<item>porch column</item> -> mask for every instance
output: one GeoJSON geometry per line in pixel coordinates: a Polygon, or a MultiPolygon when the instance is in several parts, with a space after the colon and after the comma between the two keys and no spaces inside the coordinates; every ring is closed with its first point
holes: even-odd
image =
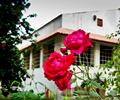
{"type": "Polygon", "coordinates": [[[100,44],[99,43],[95,43],[94,50],[94,65],[95,67],[99,67],[100,65],[100,44]]]}
{"type": "Polygon", "coordinates": [[[32,51],[30,51],[30,55],[29,66],[29,70],[32,70],[32,51]]]}
{"type": "Polygon", "coordinates": [[[40,51],[40,68],[44,67],[43,66],[43,47],[40,51]]]}
{"type": "MultiPolygon", "coordinates": [[[[61,53],[60,50],[61,47],[64,47],[63,42],[63,37],[61,36],[59,37],[57,37],[55,41],[55,46],[54,50],[60,53],[61,53]]],[[[63,100],[63,95],[62,97],[61,92],[55,84],[53,85],[55,85],[54,88],[56,93],[55,96],[55,100],[63,100]]]]}

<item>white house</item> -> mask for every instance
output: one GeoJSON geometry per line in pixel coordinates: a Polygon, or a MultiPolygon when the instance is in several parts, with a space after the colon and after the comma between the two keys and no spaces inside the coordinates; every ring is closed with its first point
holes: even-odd
{"type": "MultiPolygon", "coordinates": [[[[73,31],[78,29],[82,29],[86,31],[86,32],[90,32],[90,38],[92,41],[94,45],[94,47],[93,48],[89,48],[86,52],[88,62],[86,64],[84,56],[81,57],[84,64],[97,67],[104,63],[111,58],[112,50],[112,46],[114,46],[117,42],[117,40],[115,39],[107,39],[106,36],[108,34],[115,33],[118,29],[117,27],[120,15],[120,10],[118,9],[113,9],[115,10],[98,11],[78,12],[72,13],[68,13],[62,14],[58,16],[38,29],[33,33],[38,35],[36,39],[37,44],[41,47],[38,49],[32,49],[32,47],[30,44],[21,46],[20,49],[23,53],[24,56],[25,66],[29,73],[34,75],[34,82],[40,82],[44,84],[51,90],[56,91],[57,89],[53,82],[48,81],[45,77],[44,79],[43,69],[43,65],[44,61],[48,56],[51,52],[56,51],[61,52],[58,50],[62,47],[64,47],[63,42],[65,36],[73,31]],[[32,69],[34,66],[34,72],[32,69]]],[[[34,85],[30,86],[27,85],[26,89],[30,89],[35,88],[36,92],[37,90],[40,92],[44,90],[44,88],[42,85],[38,84],[36,89],[35,85],[33,84],[34,85]]],[[[32,81],[28,79],[25,84],[29,84],[30,81],[32,81]]],[[[77,60],[78,65],[79,64],[79,60],[77,60]]]]}

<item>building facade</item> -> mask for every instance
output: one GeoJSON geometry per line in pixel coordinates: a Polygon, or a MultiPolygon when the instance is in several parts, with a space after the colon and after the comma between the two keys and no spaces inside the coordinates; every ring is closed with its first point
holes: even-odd
{"type": "MultiPolygon", "coordinates": [[[[65,36],[78,29],[82,29],[89,33],[90,33],[90,38],[94,46],[93,48],[87,48],[89,49],[85,52],[87,56],[87,60],[84,55],[81,55],[81,57],[82,63],[88,66],[88,65],[92,67],[99,67],[101,63],[102,64],[106,63],[109,59],[111,59],[113,47],[117,42],[117,39],[110,39],[106,38],[106,35],[113,33],[115,33],[118,29],[117,24],[118,26],[120,11],[119,9],[114,9],[116,10],[99,11],[81,12],[72,13],[62,14],[58,16],[43,26],[34,32],[34,35],[37,35],[36,42],[38,47],[32,47],[34,46],[30,44],[26,45],[21,45],[23,46],[19,47],[22,52],[23,52],[23,56],[25,64],[25,66],[28,72],[33,78],[34,79],[27,79],[27,81],[23,83],[26,84],[26,89],[35,89],[35,92],[40,92],[44,91],[45,87],[38,83],[40,82],[42,83],[51,90],[54,91],[58,90],[57,88],[52,81],[49,81],[44,77],[43,64],[45,60],[50,54],[51,52],[56,51],[61,52],[59,51],[61,47],[64,47],[63,42],[65,36]],[[32,83],[32,85],[28,85],[31,83],[32,83]],[[37,85],[33,84],[36,83],[37,85]]],[[[77,57],[77,59],[76,63],[79,65],[79,57],[77,57]]]]}

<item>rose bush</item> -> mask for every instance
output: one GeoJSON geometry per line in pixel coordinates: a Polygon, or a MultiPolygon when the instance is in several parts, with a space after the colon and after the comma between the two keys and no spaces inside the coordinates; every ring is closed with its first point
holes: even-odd
{"type": "Polygon", "coordinates": [[[45,77],[49,80],[53,80],[59,89],[62,91],[66,89],[70,89],[71,83],[70,85],[70,80],[73,74],[74,73],[70,70],[70,66],[74,63],[76,59],[75,57],[77,54],[81,54],[82,53],[86,50],[88,46],[92,47],[92,44],[89,38],[89,34],[86,34],[84,30],[79,29],[79,30],[73,32],[67,36],[66,37],[64,40],[64,44],[65,46],[64,48],[60,48],[60,50],[64,55],[59,54],[61,53],[55,52],[51,53],[49,57],[47,59],[44,64],[44,73],[45,77]],[[68,53],[68,49],[69,50],[71,51],[69,55],[68,53]]]}
{"type": "MultiPolygon", "coordinates": [[[[64,44],[68,50],[71,50],[71,53],[81,54],[82,53],[86,50],[88,46],[92,47],[92,44],[89,38],[89,34],[86,35],[86,32],[80,29],[78,30],[73,32],[66,37],[64,41],[64,44]]],[[[65,51],[65,48],[64,49],[65,51]]]]}

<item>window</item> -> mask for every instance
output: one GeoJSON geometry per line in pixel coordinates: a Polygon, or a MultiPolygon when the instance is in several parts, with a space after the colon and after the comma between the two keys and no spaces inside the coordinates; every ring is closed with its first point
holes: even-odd
{"type": "Polygon", "coordinates": [[[104,64],[109,60],[111,59],[112,55],[112,51],[113,47],[109,46],[100,45],[100,64],[104,64]]]}
{"type": "Polygon", "coordinates": [[[39,68],[40,66],[40,50],[36,48],[37,49],[33,50],[32,56],[33,60],[33,67],[35,68],[39,68]]]}
{"type": "Polygon", "coordinates": [[[29,65],[30,57],[30,52],[26,50],[26,51],[23,52],[24,64],[25,68],[28,69],[29,69],[29,65]]]}
{"type": "Polygon", "coordinates": [[[82,53],[84,54],[78,55],[77,55],[76,59],[77,58],[75,63],[73,64],[78,65],[82,65],[80,64],[87,66],[91,66],[92,67],[94,63],[93,59],[94,60],[93,50],[94,48],[87,47],[89,48],[85,51],[87,52],[82,53]]]}
{"type": "Polygon", "coordinates": [[[103,19],[97,18],[97,26],[103,27],[103,19]]]}
{"type": "Polygon", "coordinates": [[[43,61],[47,60],[46,59],[50,54],[50,53],[54,52],[54,42],[50,42],[50,43],[44,45],[43,48],[43,61]]]}

